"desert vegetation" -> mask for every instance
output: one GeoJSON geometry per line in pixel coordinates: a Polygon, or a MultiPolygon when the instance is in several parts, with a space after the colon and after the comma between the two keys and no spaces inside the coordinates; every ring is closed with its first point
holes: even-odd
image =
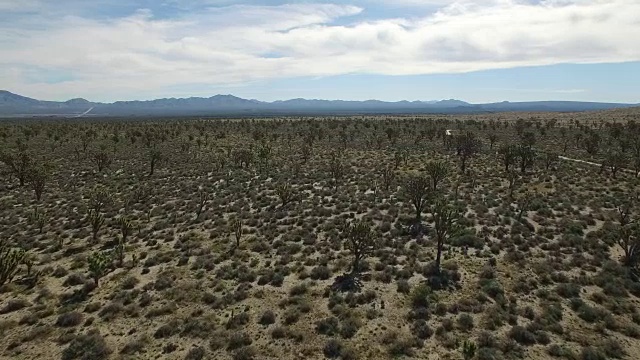
{"type": "Polygon", "coordinates": [[[640,111],[632,109],[586,113],[518,113],[453,116],[425,115],[231,119],[25,119],[0,121],[0,358],[119,359],[384,359],[388,358],[495,359],[640,359],[640,111]]]}

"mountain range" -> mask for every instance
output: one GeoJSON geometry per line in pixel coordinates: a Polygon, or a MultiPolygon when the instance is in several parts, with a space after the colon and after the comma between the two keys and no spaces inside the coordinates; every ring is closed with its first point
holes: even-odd
{"type": "Polygon", "coordinates": [[[207,98],[198,97],[182,98],[167,98],[144,101],[119,101],[111,103],[99,103],[77,98],[62,102],[38,100],[15,94],[5,90],[0,90],[0,116],[9,117],[54,116],[79,117],[84,116],[126,116],[233,115],[255,116],[262,115],[344,114],[425,113],[476,113],[522,111],[549,111],[564,112],[600,110],[635,107],[639,104],[562,101],[505,102],[474,104],[454,99],[435,101],[408,101],[388,102],[376,100],[359,101],[294,99],[281,101],[267,102],[245,99],[230,95],[217,95],[207,98]]]}

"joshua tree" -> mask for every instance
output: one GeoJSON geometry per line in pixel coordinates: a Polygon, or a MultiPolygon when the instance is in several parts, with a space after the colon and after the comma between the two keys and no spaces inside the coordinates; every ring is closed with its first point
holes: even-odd
{"type": "Polygon", "coordinates": [[[284,207],[289,203],[294,200],[294,195],[293,190],[289,182],[285,182],[276,186],[276,192],[281,202],[281,207],[284,207]]]}
{"type": "Polygon", "coordinates": [[[481,142],[477,139],[474,133],[470,132],[466,132],[466,133],[462,135],[457,137],[456,148],[457,153],[461,160],[460,165],[461,170],[463,173],[466,171],[467,161],[479,151],[481,146],[481,142]]]}
{"type": "Polygon", "coordinates": [[[209,200],[209,194],[204,190],[199,188],[198,192],[199,196],[198,205],[196,209],[196,221],[199,220],[200,216],[209,200]]]}
{"type": "Polygon", "coordinates": [[[532,149],[536,142],[535,134],[533,132],[527,131],[522,134],[521,139],[521,146],[523,146],[529,149],[532,149]]]}
{"type": "Polygon", "coordinates": [[[516,171],[514,170],[508,170],[506,174],[506,178],[509,183],[508,190],[509,188],[509,198],[513,200],[513,193],[515,189],[515,186],[519,177],[516,171]]]}
{"type": "Polygon", "coordinates": [[[460,215],[458,211],[446,201],[445,197],[441,197],[435,201],[432,208],[432,213],[434,224],[433,226],[435,233],[437,244],[437,250],[435,266],[437,274],[440,274],[441,268],[441,256],[444,244],[452,234],[455,232],[460,215]]]}
{"type": "Polygon", "coordinates": [[[17,153],[4,152],[0,153],[0,162],[4,163],[14,175],[18,178],[20,186],[24,186],[25,182],[28,178],[33,164],[33,159],[31,155],[27,153],[25,146],[21,146],[17,153]]]}
{"type": "Polygon", "coordinates": [[[618,229],[617,240],[618,245],[623,249],[624,253],[623,264],[628,267],[634,268],[638,265],[640,258],[640,224],[636,223],[632,223],[624,225],[620,225],[618,229]]]}
{"type": "Polygon", "coordinates": [[[243,227],[241,219],[237,219],[233,220],[231,224],[235,237],[235,244],[234,249],[236,249],[240,247],[240,241],[243,234],[243,227]]]}
{"type": "Polygon", "coordinates": [[[149,176],[152,176],[154,173],[154,171],[158,164],[164,159],[161,151],[155,148],[149,150],[148,155],[150,167],[149,176]]]}
{"type": "Polygon", "coordinates": [[[387,166],[382,169],[381,174],[382,172],[382,185],[385,191],[388,191],[395,178],[395,172],[392,167],[388,166],[387,166]]]}
{"type": "Polygon", "coordinates": [[[463,356],[464,360],[470,360],[474,358],[477,348],[476,344],[475,343],[471,341],[465,340],[463,343],[461,351],[462,351],[463,356]]]}
{"type": "Polygon", "coordinates": [[[359,267],[360,261],[371,254],[377,247],[377,243],[370,225],[362,220],[357,220],[347,225],[343,231],[343,235],[345,239],[344,247],[350,251],[351,251],[354,257],[351,268],[351,273],[355,274],[359,272],[359,267]]]}
{"type": "Polygon", "coordinates": [[[404,191],[406,198],[413,204],[415,211],[415,223],[419,230],[421,229],[421,214],[426,208],[431,191],[430,178],[420,175],[409,175],[404,184],[404,191]]]}
{"type": "Polygon", "coordinates": [[[300,152],[303,164],[307,162],[311,154],[312,149],[310,144],[305,143],[301,146],[300,151],[300,152]]]}
{"type": "Polygon", "coordinates": [[[112,158],[111,156],[105,149],[101,148],[100,150],[94,153],[92,159],[96,166],[97,166],[98,172],[102,172],[102,170],[108,167],[109,167],[112,162],[112,158]]]}
{"type": "Polygon", "coordinates": [[[545,167],[546,170],[550,170],[549,169],[552,165],[558,161],[559,156],[557,153],[553,152],[547,152],[544,157],[545,167]]]}
{"type": "Polygon", "coordinates": [[[116,222],[122,236],[118,240],[118,244],[116,250],[118,261],[119,266],[122,266],[124,261],[124,254],[128,236],[130,235],[134,227],[132,222],[124,217],[121,217],[116,220],[116,222]]]}
{"type": "Polygon", "coordinates": [[[339,182],[342,178],[344,176],[345,168],[342,158],[336,153],[331,153],[329,163],[329,170],[332,181],[335,188],[337,189],[339,182]]]}
{"type": "Polygon", "coordinates": [[[87,216],[87,218],[92,228],[92,238],[94,242],[96,242],[98,233],[105,222],[105,218],[104,217],[101,213],[96,211],[93,209],[89,209],[87,216]]]}
{"type": "Polygon", "coordinates": [[[520,169],[522,173],[525,173],[527,169],[532,166],[535,158],[535,151],[531,147],[524,145],[519,145],[516,149],[516,153],[520,160],[520,169]]]}
{"type": "Polygon", "coordinates": [[[517,155],[517,149],[512,145],[502,145],[498,151],[500,155],[506,172],[508,172],[511,165],[515,162],[517,155]]]}
{"type": "Polygon", "coordinates": [[[4,241],[0,243],[0,287],[6,283],[11,282],[19,270],[19,266],[22,262],[25,256],[25,250],[18,248],[11,248],[4,241]]]}
{"type": "Polygon", "coordinates": [[[112,261],[112,254],[108,252],[94,252],[89,256],[88,261],[88,268],[91,277],[94,281],[96,288],[99,284],[99,280],[106,274],[108,269],[111,265],[112,261]]]}
{"type": "Polygon", "coordinates": [[[516,217],[516,219],[519,223],[521,221],[523,216],[526,211],[528,211],[531,204],[534,198],[534,194],[530,191],[526,189],[517,199],[518,213],[516,217]]]}
{"type": "Polygon", "coordinates": [[[603,163],[602,170],[605,165],[610,169],[612,177],[615,178],[619,170],[623,167],[625,162],[625,158],[622,153],[617,151],[612,152],[608,153],[603,163]]]}
{"type": "Polygon", "coordinates": [[[426,166],[426,171],[431,181],[431,190],[435,192],[437,191],[437,185],[443,180],[447,177],[448,171],[448,164],[443,161],[429,161],[426,166]]]}
{"type": "Polygon", "coordinates": [[[394,164],[396,171],[401,163],[405,165],[406,165],[408,161],[409,155],[406,149],[400,149],[396,150],[394,154],[394,164]]]}
{"type": "Polygon", "coordinates": [[[253,157],[251,150],[245,149],[240,149],[235,151],[234,155],[234,159],[237,166],[242,167],[249,167],[252,161],[253,157]]]}
{"type": "Polygon", "coordinates": [[[49,171],[46,166],[42,165],[39,166],[35,166],[29,171],[28,180],[31,187],[34,191],[35,196],[37,201],[40,201],[45,188],[45,186],[49,176],[49,171]]]}
{"type": "Polygon", "coordinates": [[[271,145],[266,142],[262,142],[258,148],[257,151],[257,157],[259,161],[260,170],[263,171],[267,170],[269,167],[269,162],[272,156],[272,149],[271,145]]]}
{"type": "Polygon", "coordinates": [[[591,130],[588,135],[584,141],[584,146],[587,153],[591,155],[595,155],[598,152],[601,140],[601,138],[599,134],[595,131],[591,130]]]}
{"type": "Polygon", "coordinates": [[[99,213],[103,211],[105,207],[112,203],[112,196],[110,192],[105,188],[101,186],[97,186],[89,193],[88,208],[96,213],[99,213]]]}
{"type": "Polygon", "coordinates": [[[44,227],[48,219],[47,214],[43,212],[39,211],[40,210],[36,207],[34,211],[30,214],[29,215],[29,219],[32,223],[36,225],[39,231],[39,234],[42,234],[43,230],[44,227]]]}
{"type": "Polygon", "coordinates": [[[569,145],[571,139],[567,134],[567,128],[561,126],[560,131],[563,147],[563,154],[565,154],[569,145]]]}
{"type": "Polygon", "coordinates": [[[494,145],[497,140],[497,137],[495,133],[490,133],[487,137],[490,143],[490,150],[492,150],[494,145]]]}

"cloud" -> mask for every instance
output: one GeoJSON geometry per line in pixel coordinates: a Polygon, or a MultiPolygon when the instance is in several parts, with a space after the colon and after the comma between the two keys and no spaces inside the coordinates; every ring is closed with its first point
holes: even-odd
{"type": "MultiPolygon", "coordinates": [[[[42,13],[43,22],[37,26],[25,25],[17,17],[14,24],[0,24],[0,74],[0,82],[9,89],[43,97],[54,97],[66,94],[104,99],[111,94],[125,94],[131,97],[144,98],[172,87],[194,84],[217,86],[235,85],[266,79],[325,76],[358,73],[401,75],[469,72],[479,70],[570,63],[624,62],[640,60],[640,39],[631,35],[640,33],[640,2],[633,0],[567,0],[513,1],[509,0],[444,2],[439,0],[424,2],[441,4],[437,11],[417,17],[409,12],[406,17],[371,21],[365,19],[367,9],[362,2],[352,5],[296,3],[273,6],[241,5],[206,7],[171,18],[155,16],[154,10],[142,9],[123,17],[99,17],[68,15],[52,17],[42,13]],[[70,74],[67,81],[33,83],[33,68],[70,74]],[[348,26],[336,21],[354,15],[359,16],[348,26]]],[[[0,6],[11,6],[9,2],[0,0],[0,6]]]]}

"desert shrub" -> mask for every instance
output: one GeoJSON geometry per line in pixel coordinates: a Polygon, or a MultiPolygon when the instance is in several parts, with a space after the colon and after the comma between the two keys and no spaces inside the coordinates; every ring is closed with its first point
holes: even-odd
{"type": "Polygon", "coordinates": [[[235,332],[230,334],[228,341],[227,348],[229,350],[233,350],[246,346],[251,345],[252,341],[252,340],[247,333],[243,332],[235,332]]]}
{"type": "Polygon", "coordinates": [[[353,337],[357,332],[360,326],[359,322],[355,319],[352,317],[350,317],[343,320],[341,325],[340,328],[340,334],[343,338],[347,339],[353,337]]]}
{"type": "Polygon", "coordinates": [[[270,310],[266,310],[261,316],[258,322],[262,325],[269,325],[275,323],[276,317],[275,313],[274,312],[270,310]]]}
{"type": "Polygon", "coordinates": [[[160,326],[154,333],[154,338],[159,339],[170,337],[179,333],[180,331],[180,325],[178,321],[176,320],[172,320],[168,323],[160,326]]]}
{"type": "Polygon", "coordinates": [[[137,277],[133,276],[128,276],[122,281],[121,286],[123,289],[128,290],[132,289],[139,283],[139,279],[137,277]]]}
{"type": "Polygon", "coordinates": [[[411,302],[414,307],[420,307],[429,308],[429,301],[431,293],[431,289],[425,284],[421,284],[416,286],[411,293],[411,302]]]}
{"type": "Polygon", "coordinates": [[[250,314],[247,312],[242,312],[230,318],[227,323],[227,328],[232,329],[236,329],[244,326],[248,324],[250,320],[250,314]]]}
{"type": "Polygon", "coordinates": [[[536,343],[535,335],[522,326],[513,326],[509,332],[509,337],[514,340],[523,345],[532,345],[536,343]]]}
{"type": "Polygon", "coordinates": [[[468,314],[464,313],[459,315],[457,319],[457,324],[459,329],[463,331],[467,332],[473,329],[474,325],[474,321],[472,316],[468,314]]]}
{"type": "Polygon", "coordinates": [[[599,309],[583,303],[577,310],[578,316],[586,322],[593,323],[604,318],[607,313],[601,309],[599,309]]]}
{"type": "Polygon", "coordinates": [[[481,331],[478,336],[476,341],[479,348],[485,347],[488,348],[492,348],[497,346],[497,341],[495,337],[491,332],[485,331],[481,331]]]}
{"type": "Polygon", "coordinates": [[[68,276],[63,283],[63,286],[71,286],[84,285],[87,281],[87,279],[81,274],[77,273],[73,273],[68,276]]]}
{"type": "Polygon", "coordinates": [[[622,333],[625,335],[635,339],[640,339],[640,329],[637,325],[631,324],[626,326],[622,329],[622,333]]]}
{"type": "Polygon", "coordinates": [[[557,285],[556,290],[557,294],[565,298],[576,298],[580,296],[580,293],[581,289],[579,285],[574,283],[564,283],[557,285]]]}
{"type": "Polygon", "coordinates": [[[323,348],[323,354],[328,358],[335,358],[339,357],[343,347],[342,343],[339,340],[335,339],[329,339],[326,343],[323,348]]]}
{"type": "Polygon", "coordinates": [[[589,346],[585,347],[583,347],[580,353],[580,359],[583,360],[607,360],[607,356],[603,352],[596,348],[589,346]]]}
{"type": "Polygon", "coordinates": [[[122,349],[120,350],[120,354],[127,355],[134,355],[134,354],[143,352],[144,348],[147,344],[147,340],[143,338],[141,339],[136,339],[131,341],[124,345],[122,349]]]}
{"type": "Polygon", "coordinates": [[[297,308],[290,308],[285,311],[285,312],[283,316],[283,323],[286,325],[290,325],[295,323],[299,320],[301,313],[300,315],[300,310],[297,308]]]}
{"type": "Polygon", "coordinates": [[[204,339],[209,337],[210,333],[215,329],[215,321],[209,317],[197,315],[193,314],[191,318],[185,319],[182,325],[180,335],[183,337],[188,337],[204,339]]]}
{"type": "Polygon", "coordinates": [[[271,331],[271,335],[273,339],[281,339],[286,338],[289,334],[289,330],[287,327],[281,326],[277,326],[271,331]]]}
{"type": "Polygon", "coordinates": [[[82,314],[74,311],[70,312],[69,312],[59,315],[59,316],[56,321],[56,326],[63,327],[71,327],[79,325],[82,322],[83,318],[82,314]]]}
{"type": "Polygon", "coordinates": [[[331,273],[330,269],[326,266],[317,266],[312,269],[310,274],[310,278],[316,280],[326,280],[330,278],[332,274],[331,273]]]}
{"type": "Polygon", "coordinates": [[[328,317],[330,318],[323,319],[316,322],[316,332],[323,335],[331,336],[337,334],[339,331],[339,322],[337,318],[333,317],[328,317]]]}
{"type": "Polygon", "coordinates": [[[31,306],[31,305],[27,300],[23,299],[12,299],[7,302],[5,306],[0,309],[0,314],[5,314],[20,310],[27,307],[31,306]]]}
{"type": "Polygon", "coordinates": [[[497,299],[504,296],[504,290],[501,285],[500,283],[495,280],[491,279],[491,280],[481,282],[481,288],[486,294],[495,299],[497,299]]]}
{"type": "Polygon", "coordinates": [[[552,344],[546,350],[548,354],[554,357],[557,357],[569,359],[576,359],[576,356],[574,352],[569,348],[556,344],[552,344]]]}
{"type": "Polygon", "coordinates": [[[111,351],[108,347],[103,337],[96,331],[89,331],[88,333],[77,336],[69,342],[69,346],[62,351],[62,360],[72,360],[76,359],[87,360],[96,360],[107,359],[111,351]]]}
{"type": "Polygon", "coordinates": [[[206,354],[205,350],[201,347],[197,347],[191,348],[188,352],[185,357],[185,360],[200,360],[204,358],[206,354]]]}
{"type": "Polygon", "coordinates": [[[412,332],[417,338],[422,339],[424,340],[429,338],[433,335],[433,331],[425,320],[420,319],[415,321],[414,321],[411,327],[412,331],[412,332]]]}
{"type": "Polygon", "coordinates": [[[397,292],[404,294],[409,294],[411,289],[411,288],[407,280],[402,279],[397,281],[397,292]]]}
{"type": "Polygon", "coordinates": [[[389,354],[393,357],[399,357],[403,356],[412,357],[414,354],[413,346],[415,345],[415,341],[411,338],[407,336],[402,336],[404,337],[399,337],[394,339],[389,343],[387,345],[387,350],[389,354]]]}
{"type": "Polygon", "coordinates": [[[308,289],[308,287],[306,283],[301,283],[297,285],[296,285],[291,288],[289,293],[291,297],[292,296],[297,296],[302,295],[306,293],[308,289]]]}
{"type": "Polygon", "coordinates": [[[481,347],[477,350],[476,354],[476,358],[479,360],[492,360],[501,359],[502,357],[498,350],[498,349],[487,347],[481,347]]]}
{"type": "Polygon", "coordinates": [[[238,349],[233,352],[232,357],[233,360],[251,360],[255,359],[256,355],[256,352],[254,348],[250,346],[246,346],[238,349]]]}
{"type": "Polygon", "coordinates": [[[613,358],[620,359],[625,357],[626,352],[619,342],[614,339],[610,338],[605,340],[600,344],[600,348],[606,355],[609,359],[613,358]]]}

